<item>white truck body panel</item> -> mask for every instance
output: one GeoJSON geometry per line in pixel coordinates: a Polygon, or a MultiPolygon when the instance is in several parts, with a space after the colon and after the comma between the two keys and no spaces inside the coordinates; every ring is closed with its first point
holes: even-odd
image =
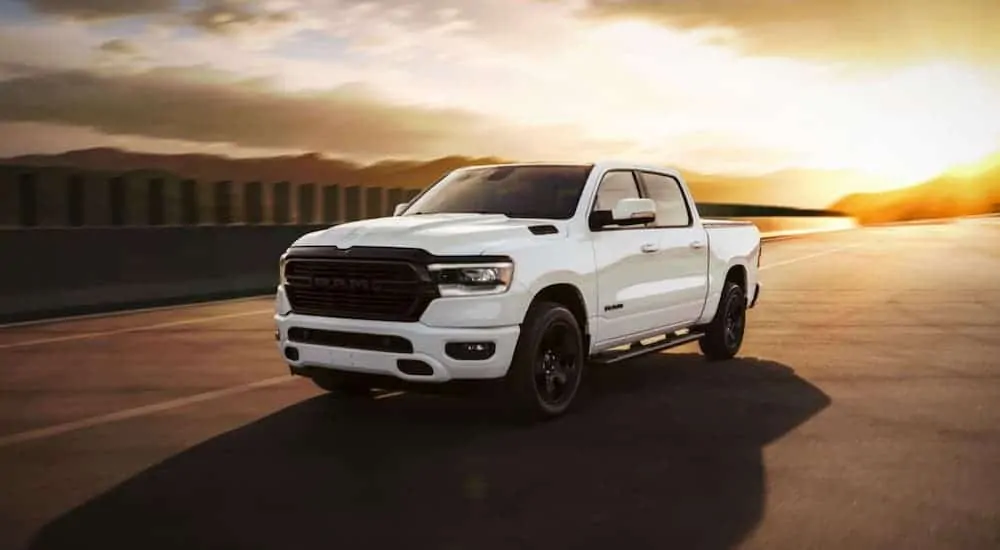
{"type": "Polygon", "coordinates": [[[698,323],[705,323],[712,319],[718,306],[726,273],[735,266],[740,266],[746,269],[748,299],[752,303],[759,285],[758,262],[761,251],[761,234],[752,223],[723,220],[704,220],[705,226],[709,237],[710,263],[708,268],[709,280],[709,292],[705,302],[705,309],[698,323]]]}
{"type": "MultiPolygon", "coordinates": [[[[309,366],[360,372],[385,374],[407,380],[438,382],[456,379],[500,378],[506,374],[529,306],[541,291],[557,285],[578,295],[590,354],[711,321],[718,307],[724,281],[732,268],[740,267],[748,304],[754,303],[758,287],[757,266],[760,250],[760,233],[752,223],[701,220],[684,179],[675,170],[626,162],[603,162],[594,164],[585,182],[574,214],[569,219],[521,218],[476,213],[409,214],[347,223],[305,235],[291,245],[289,252],[306,247],[418,249],[436,257],[507,256],[513,264],[512,280],[505,292],[485,295],[442,296],[432,299],[417,319],[400,322],[302,314],[294,311],[283,284],[277,290],[275,317],[279,350],[293,344],[299,351],[298,360],[285,359],[293,367],[309,366]],[[603,176],[611,171],[641,171],[671,177],[679,183],[684,203],[664,206],[688,209],[690,223],[682,227],[630,227],[623,229],[592,230],[589,221],[603,176]],[[414,344],[412,353],[361,350],[341,347],[289,342],[288,331],[293,327],[404,337],[414,344]],[[486,340],[496,344],[496,353],[487,360],[463,361],[450,358],[443,350],[448,341],[486,340]],[[417,357],[435,370],[430,376],[410,376],[397,369],[396,359],[417,357]],[[529,227],[554,226],[555,232],[532,232],[529,227]]],[[[421,205],[419,195],[412,204],[421,205]]]]}

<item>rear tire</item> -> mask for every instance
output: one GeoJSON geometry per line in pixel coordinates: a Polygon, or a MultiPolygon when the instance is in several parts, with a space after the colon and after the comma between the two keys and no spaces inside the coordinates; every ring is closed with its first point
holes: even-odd
{"type": "Polygon", "coordinates": [[[745,292],[738,284],[731,282],[726,282],[723,290],[718,309],[713,320],[705,327],[705,334],[699,341],[699,346],[705,357],[713,361],[732,359],[739,351],[742,345],[746,324],[746,311],[747,307],[745,292]]]}
{"type": "Polygon", "coordinates": [[[333,396],[349,398],[365,398],[370,396],[372,392],[372,388],[368,385],[364,383],[339,377],[335,375],[327,374],[318,374],[311,377],[311,381],[318,387],[326,391],[333,396]]]}
{"type": "Polygon", "coordinates": [[[522,327],[511,365],[506,378],[504,396],[516,417],[531,420],[542,420],[556,417],[565,413],[573,403],[585,375],[586,359],[584,354],[582,330],[573,314],[567,308],[555,303],[544,302],[531,305],[522,327]]]}

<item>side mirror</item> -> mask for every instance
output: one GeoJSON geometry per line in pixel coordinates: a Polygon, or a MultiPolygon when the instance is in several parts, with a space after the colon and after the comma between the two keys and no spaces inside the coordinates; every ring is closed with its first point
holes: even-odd
{"type": "Polygon", "coordinates": [[[401,215],[404,210],[408,207],[409,203],[399,203],[394,207],[393,216],[397,216],[401,215]]]}
{"type": "Polygon", "coordinates": [[[625,198],[618,201],[612,211],[612,218],[614,223],[618,225],[640,225],[654,222],[656,218],[656,206],[654,200],[647,198],[625,198]]]}
{"type": "Polygon", "coordinates": [[[644,225],[655,221],[656,217],[655,208],[655,203],[652,199],[642,198],[626,198],[620,200],[615,206],[613,210],[593,210],[589,218],[590,229],[597,231],[604,227],[613,225],[622,226],[644,225]]]}

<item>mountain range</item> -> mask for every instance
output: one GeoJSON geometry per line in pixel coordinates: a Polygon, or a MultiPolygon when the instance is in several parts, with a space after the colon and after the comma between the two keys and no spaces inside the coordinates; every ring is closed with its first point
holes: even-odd
{"type": "Polygon", "coordinates": [[[848,214],[864,224],[943,218],[1000,212],[1000,153],[996,153],[972,165],[959,167],[919,185],[878,193],[861,193],[848,195],[829,207],[848,214]]]}
{"type": "MultiPolygon", "coordinates": [[[[327,158],[315,153],[296,156],[281,156],[258,158],[237,158],[200,154],[152,154],[109,148],[93,148],[54,154],[17,156],[0,160],[0,164],[37,167],[70,167],[75,169],[102,172],[163,172],[200,181],[289,181],[295,183],[316,182],[349,185],[420,188],[430,184],[449,171],[462,166],[509,162],[502,158],[449,156],[426,161],[387,160],[368,165],[362,165],[341,159],[327,158]]],[[[851,188],[864,188],[864,177],[850,171],[786,170],[758,176],[736,176],[703,174],[682,169],[696,199],[701,202],[759,204],[800,208],[822,208],[841,196],[846,184],[851,188]]]]}

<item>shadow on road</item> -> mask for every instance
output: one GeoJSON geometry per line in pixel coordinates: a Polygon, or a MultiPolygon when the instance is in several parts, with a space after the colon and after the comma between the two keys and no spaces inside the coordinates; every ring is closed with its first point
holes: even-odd
{"type": "Polygon", "coordinates": [[[163,548],[301,548],[313,545],[350,549],[375,548],[479,549],[548,546],[554,548],[728,548],[745,538],[760,521],[766,497],[762,447],[802,424],[829,404],[827,396],[783,365],[751,358],[710,365],[697,355],[669,354],[591,370],[590,393],[574,414],[544,425],[516,426],[497,422],[493,411],[475,401],[404,396],[349,408],[325,396],[310,399],[190,449],[142,473],[47,525],[33,541],[32,549],[129,548],[148,550],[163,548]]]}

